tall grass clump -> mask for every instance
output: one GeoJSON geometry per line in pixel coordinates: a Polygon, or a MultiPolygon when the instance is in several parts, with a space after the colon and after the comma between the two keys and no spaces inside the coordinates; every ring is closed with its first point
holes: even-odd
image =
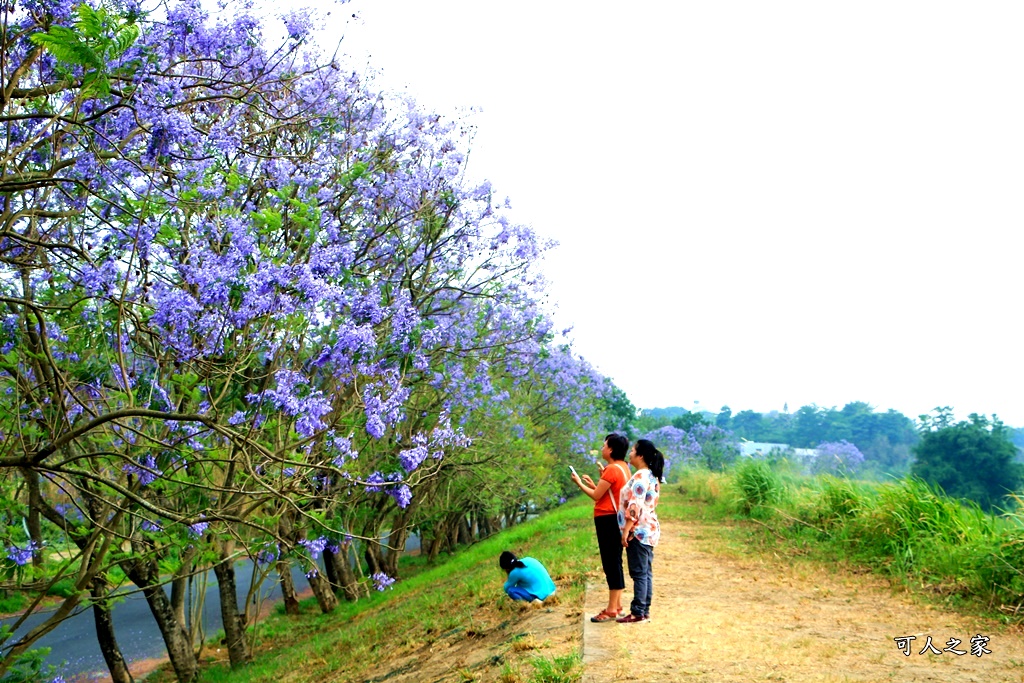
{"type": "Polygon", "coordinates": [[[687,467],[679,474],[678,485],[678,490],[689,499],[712,504],[717,504],[725,500],[731,485],[732,478],[728,473],[711,471],[703,468],[687,467]]]}
{"type": "Polygon", "coordinates": [[[816,479],[817,490],[806,498],[807,502],[800,511],[799,517],[815,527],[827,533],[833,530],[838,530],[849,524],[853,519],[872,507],[876,494],[875,489],[868,484],[830,475],[822,475],[816,479]]]}
{"type": "Polygon", "coordinates": [[[780,504],[785,498],[786,489],[781,477],[768,463],[761,460],[750,459],[742,462],[736,466],[733,472],[733,478],[734,490],[737,495],[735,502],[742,514],[750,515],[761,508],[780,504]]]}
{"type": "Polygon", "coordinates": [[[989,536],[989,543],[978,551],[973,568],[979,589],[987,590],[990,604],[1004,612],[1017,617],[1024,617],[1024,516],[1020,511],[1024,502],[1017,495],[1011,497],[1018,507],[1006,513],[994,531],[989,536]]]}
{"type": "Polygon", "coordinates": [[[919,567],[918,556],[929,547],[958,545],[966,540],[970,525],[966,523],[964,505],[939,493],[922,480],[915,478],[909,478],[880,487],[874,500],[863,510],[863,514],[851,518],[852,532],[861,542],[862,554],[866,554],[868,560],[889,559],[896,563],[897,571],[906,572],[919,567]]]}
{"type": "Polygon", "coordinates": [[[839,523],[852,517],[864,508],[865,502],[864,496],[860,489],[854,483],[847,479],[841,479],[831,476],[823,476],[822,480],[821,499],[822,510],[825,514],[825,518],[831,520],[833,524],[839,523]]]}

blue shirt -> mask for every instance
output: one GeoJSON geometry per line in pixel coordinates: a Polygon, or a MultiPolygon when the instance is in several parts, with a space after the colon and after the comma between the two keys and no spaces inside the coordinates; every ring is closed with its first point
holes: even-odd
{"type": "Polygon", "coordinates": [[[510,588],[516,586],[524,589],[538,598],[543,600],[555,592],[555,585],[543,565],[534,558],[526,557],[519,560],[525,567],[514,567],[509,574],[504,586],[506,591],[510,588]]]}

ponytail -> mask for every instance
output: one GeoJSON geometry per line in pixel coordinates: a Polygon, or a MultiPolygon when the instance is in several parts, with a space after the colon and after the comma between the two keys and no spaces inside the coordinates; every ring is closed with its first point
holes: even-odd
{"type": "Polygon", "coordinates": [[[525,564],[515,556],[515,554],[509,551],[503,551],[499,558],[499,565],[507,574],[514,568],[526,568],[525,564]]]}
{"type": "Polygon", "coordinates": [[[647,463],[652,473],[657,479],[659,482],[663,481],[663,477],[665,461],[663,453],[659,450],[655,449],[651,461],[647,463]]]}
{"type": "Polygon", "coordinates": [[[639,439],[635,444],[636,453],[644,460],[644,462],[658,481],[662,481],[664,472],[665,460],[663,453],[657,449],[651,441],[646,439],[639,439]]]}

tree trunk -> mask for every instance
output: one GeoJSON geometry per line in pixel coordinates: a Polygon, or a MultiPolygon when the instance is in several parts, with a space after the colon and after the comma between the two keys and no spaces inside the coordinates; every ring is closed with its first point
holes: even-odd
{"type": "MultiPolygon", "coordinates": [[[[26,522],[30,539],[37,547],[41,548],[43,544],[42,528],[40,518],[41,497],[38,472],[27,468],[22,468],[22,474],[28,488],[29,500],[28,512],[26,522]]],[[[41,568],[43,561],[43,555],[41,551],[32,553],[32,565],[41,568]]]]}
{"type": "Polygon", "coordinates": [[[443,544],[443,536],[437,535],[431,540],[428,557],[428,564],[433,565],[436,561],[438,555],[443,544]]]}
{"type": "Polygon", "coordinates": [[[221,561],[214,564],[214,572],[217,579],[222,621],[224,628],[231,669],[237,669],[249,663],[250,657],[245,640],[245,628],[244,615],[239,613],[234,566],[227,549],[221,549],[221,561]]]}
{"type": "Polygon", "coordinates": [[[481,533],[483,538],[488,538],[495,533],[495,520],[486,515],[483,515],[480,523],[481,533]]]}
{"type": "Polygon", "coordinates": [[[472,543],[473,539],[466,516],[461,514],[458,526],[458,543],[467,545],[472,543]]]}
{"type": "Polygon", "coordinates": [[[385,552],[383,560],[383,572],[396,579],[398,575],[398,563],[400,558],[404,552],[404,548],[409,534],[409,528],[403,525],[398,529],[393,531],[389,537],[388,546],[390,546],[385,552]]]}
{"type": "Polygon", "coordinates": [[[330,583],[314,567],[314,573],[308,576],[310,586],[321,610],[325,614],[332,612],[338,606],[338,600],[331,589],[330,583]]]}
{"type": "Polygon", "coordinates": [[[325,564],[330,567],[336,577],[336,592],[340,589],[341,596],[347,601],[356,601],[359,596],[359,588],[358,579],[352,565],[351,559],[351,545],[343,545],[337,553],[325,549],[325,564]]]}
{"type": "Polygon", "coordinates": [[[124,568],[130,579],[141,589],[155,619],[165,643],[172,666],[180,683],[192,683],[198,678],[199,670],[198,661],[190,641],[188,633],[183,624],[178,621],[168,597],[159,581],[159,571],[155,558],[125,563],[124,568]]]}
{"type": "Polygon", "coordinates": [[[108,596],[109,588],[105,580],[98,577],[92,581],[90,589],[94,619],[99,647],[106,663],[113,683],[134,683],[131,675],[116,639],[108,596]]]}
{"type": "Polygon", "coordinates": [[[181,565],[175,575],[171,585],[171,605],[179,624],[183,625],[187,623],[185,610],[185,599],[187,584],[190,577],[192,566],[192,561],[197,551],[194,546],[190,546],[182,555],[181,565]]]}
{"type": "Polygon", "coordinates": [[[276,562],[276,569],[278,573],[281,586],[286,615],[295,616],[300,615],[300,608],[298,599],[291,573],[291,567],[287,560],[281,559],[276,562]]]}
{"type": "Polygon", "coordinates": [[[335,553],[328,548],[323,551],[324,561],[324,566],[326,577],[331,586],[333,592],[337,595],[340,591],[341,584],[335,559],[335,553]]]}
{"type": "Polygon", "coordinates": [[[364,553],[366,561],[368,566],[367,571],[370,575],[375,574],[382,571],[382,559],[380,555],[380,548],[379,544],[371,541],[367,541],[364,553]]]}
{"type": "Polygon", "coordinates": [[[434,564],[440,552],[443,548],[448,536],[448,526],[445,520],[440,520],[435,523],[429,548],[428,561],[429,564],[434,564]]]}
{"type": "Polygon", "coordinates": [[[453,551],[458,546],[459,528],[459,521],[458,514],[449,518],[448,528],[447,543],[449,550],[453,551]]]}

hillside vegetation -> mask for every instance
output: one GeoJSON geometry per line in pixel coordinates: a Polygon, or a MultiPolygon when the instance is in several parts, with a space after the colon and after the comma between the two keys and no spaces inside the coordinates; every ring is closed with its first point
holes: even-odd
{"type": "MultiPolygon", "coordinates": [[[[403,571],[412,576],[365,600],[343,604],[331,614],[321,614],[310,600],[299,617],[277,613],[258,625],[254,661],[243,669],[230,670],[226,662],[204,667],[201,681],[212,682],[384,681],[405,674],[418,681],[417,667],[438,665],[430,660],[432,652],[442,651],[450,680],[473,680],[482,673],[511,682],[576,680],[580,672],[579,621],[587,574],[599,565],[593,542],[592,511],[586,500],[579,499],[459,551],[439,558],[437,566],[428,567],[419,556],[403,561],[403,571]],[[552,618],[545,609],[525,609],[507,598],[501,588],[505,577],[497,563],[498,554],[505,549],[537,558],[548,567],[558,587],[556,606],[561,626],[572,638],[536,635],[523,624],[538,617],[552,618]],[[474,664],[471,657],[459,655],[461,643],[491,649],[486,661],[474,664]]],[[[154,675],[157,681],[173,681],[169,671],[154,675]]]]}

